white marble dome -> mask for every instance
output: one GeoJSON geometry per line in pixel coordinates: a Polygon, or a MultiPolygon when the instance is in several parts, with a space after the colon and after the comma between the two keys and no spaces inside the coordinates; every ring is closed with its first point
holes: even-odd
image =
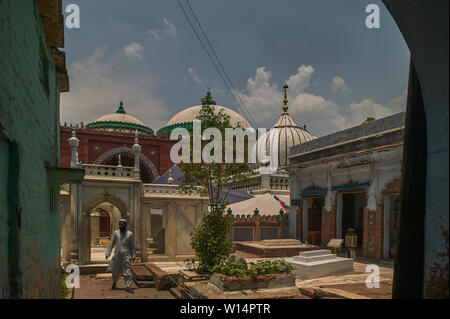
{"type": "MultiPolygon", "coordinates": [[[[265,133],[262,138],[258,139],[257,147],[265,147],[265,153],[268,157],[270,153],[270,146],[277,146],[278,150],[278,167],[286,167],[289,163],[288,154],[289,148],[290,148],[296,145],[310,141],[316,138],[308,132],[305,128],[301,128],[287,111],[288,110],[287,101],[287,85],[284,86],[285,92],[284,105],[282,114],[275,123],[272,128],[265,133]],[[264,141],[266,145],[261,145],[258,143],[263,143],[264,141]]],[[[257,159],[261,163],[266,162],[267,158],[265,159],[257,159]]]]}
{"type": "MultiPolygon", "coordinates": [[[[177,124],[186,123],[194,121],[198,115],[201,109],[202,105],[197,105],[188,108],[180,112],[175,115],[167,122],[166,126],[171,126],[177,124]]],[[[217,114],[222,108],[225,114],[230,115],[230,122],[232,126],[238,126],[239,122],[243,128],[248,128],[252,126],[240,115],[236,112],[226,107],[217,105],[213,105],[217,114]]]]}
{"type": "Polygon", "coordinates": [[[117,129],[125,131],[133,131],[137,130],[148,133],[152,134],[153,133],[152,129],[146,126],[143,122],[132,116],[126,113],[123,107],[123,103],[121,100],[118,110],[114,113],[107,114],[100,117],[86,126],[88,128],[92,128],[105,129],[109,131],[117,130],[117,129]]]}
{"type": "Polygon", "coordinates": [[[96,119],[93,123],[104,122],[119,122],[136,124],[146,126],[143,122],[132,116],[127,114],[114,113],[110,113],[102,116],[96,119]]]}

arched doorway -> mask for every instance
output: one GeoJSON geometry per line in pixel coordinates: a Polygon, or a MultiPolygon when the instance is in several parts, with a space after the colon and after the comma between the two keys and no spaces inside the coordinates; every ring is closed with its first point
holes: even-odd
{"type": "Polygon", "coordinates": [[[118,221],[121,217],[119,209],[113,204],[109,202],[102,202],[93,209],[90,214],[90,259],[92,263],[105,263],[105,252],[110,242],[112,234],[118,227],[118,221]]]}
{"type": "Polygon", "coordinates": [[[118,222],[120,218],[127,218],[128,205],[115,195],[104,192],[93,197],[83,204],[82,231],[79,252],[80,255],[79,258],[80,263],[84,264],[93,263],[105,263],[105,251],[110,240],[110,237],[100,237],[100,216],[103,215],[102,219],[108,219],[103,213],[109,214],[110,236],[118,227],[118,222]]]}
{"type": "Polygon", "coordinates": [[[99,209],[99,234],[100,238],[112,238],[110,237],[111,233],[111,229],[110,218],[109,214],[105,211],[101,209],[99,209]]]}

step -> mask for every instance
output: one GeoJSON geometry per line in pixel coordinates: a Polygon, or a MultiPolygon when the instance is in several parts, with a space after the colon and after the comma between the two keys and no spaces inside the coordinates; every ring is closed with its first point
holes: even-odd
{"type": "Polygon", "coordinates": [[[112,279],[112,273],[98,273],[97,275],[96,273],[95,279],[100,280],[107,280],[112,279]]]}
{"type": "Polygon", "coordinates": [[[141,265],[133,265],[131,266],[133,273],[133,278],[140,281],[153,281],[153,276],[152,274],[145,266],[141,265]]]}
{"type": "Polygon", "coordinates": [[[174,287],[173,287],[169,289],[169,292],[177,299],[183,299],[182,295],[178,288],[174,287]]]}
{"type": "Polygon", "coordinates": [[[79,267],[80,271],[80,275],[88,275],[101,273],[105,273],[107,269],[108,264],[88,264],[84,265],[80,265],[79,267]]]}
{"type": "Polygon", "coordinates": [[[331,254],[331,250],[325,249],[321,249],[323,250],[316,250],[301,252],[300,251],[299,256],[306,257],[319,256],[323,255],[327,255],[331,254]]]}
{"type": "Polygon", "coordinates": [[[141,280],[134,279],[134,281],[139,288],[153,288],[155,287],[155,283],[153,281],[141,280]]]}
{"type": "Polygon", "coordinates": [[[336,255],[334,254],[323,254],[325,255],[309,256],[307,257],[299,255],[293,257],[293,260],[300,262],[307,263],[319,261],[330,260],[332,260],[336,258],[336,255]]]}
{"type": "Polygon", "coordinates": [[[144,265],[147,269],[151,273],[153,277],[153,281],[155,282],[155,287],[159,290],[167,290],[172,287],[174,286],[174,285],[173,281],[169,278],[169,274],[165,271],[158,267],[158,266],[151,262],[145,262],[144,265]]]}

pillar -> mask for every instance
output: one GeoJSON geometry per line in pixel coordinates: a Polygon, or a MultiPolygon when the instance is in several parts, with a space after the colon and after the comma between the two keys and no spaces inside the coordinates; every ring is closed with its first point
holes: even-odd
{"type": "Polygon", "coordinates": [[[136,130],[135,144],[133,146],[133,148],[132,148],[135,155],[134,170],[135,171],[134,178],[139,180],[140,178],[140,177],[139,158],[142,147],[139,145],[138,136],[138,131],[136,130]]]}
{"type": "Polygon", "coordinates": [[[176,204],[174,201],[170,201],[166,206],[165,219],[165,254],[170,258],[175,258],[177,249],[176,240],[176,204]]]}
{"type": "MultiPolygon", "coordinates": [[[[295,238],[299,240],[304,242],[303,238],[302,237],[302,229],[303,225],[302,220],[303,215],[302,214],[302,208],[300,205],[296,210],[296,229],[295,238]]],[[[289,228],[291,228],[290,226],[289,224],[289,228]]]]}
{"type": "Polygon", "coordinates": [[[369,210],[366,206],[364,209],[364,218],[363,241],[363,257],[374,259],[383,259],[383,221],[384,217],[383,210],[383,205],[376,205],[376,210],[369,210]]]}
{"type": "Polygon", "coordinates": [[[72,137],[68,139],[69,144],[71,148],[71,168],[79,168],[78,155],[78,151],[77,149],[79,145],[79,139],[76,138],[76,134],[74,130],[72,132],[72,137]]]}

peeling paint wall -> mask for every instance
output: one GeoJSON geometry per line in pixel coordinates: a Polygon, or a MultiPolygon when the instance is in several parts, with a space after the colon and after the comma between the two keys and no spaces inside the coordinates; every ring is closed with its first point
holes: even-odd
{"type": "Polygon", "coordinates": [[[46,167],[58,167],[59,161],[59,92],[56,71],[41,19],[38,1],[24,0],[1,0],[0,5],[0,111],[0,134],[4,135],[0,143],[2,150],[0,157],[0,195],[9,192],[7,198],[0,198],[1,219],[0,224],[1,241],[0,252],[0,267],[1,297],[32,298],[60,298],[60,283],[61,273],[59,265],[60,259],[59,211],[50,212],[50,189],[48,184],[46,167]],[[5,178],[5,161],[9,161],[9,170],[13,166],[17,168],[17,179],[15,184],[9,184],[5,178]],[[8,206],[8,248],[3,245],[5,226],[5,206],[8,206]],[[17,158],[11,158],[11,151],[5,155],[3,151],[7,144],[17,146],[17,158]],[[7,283],[8,288],[5,296],[4,283],[7,283]],[[8,278],[3,270],[8,269],[8,278]]]}

